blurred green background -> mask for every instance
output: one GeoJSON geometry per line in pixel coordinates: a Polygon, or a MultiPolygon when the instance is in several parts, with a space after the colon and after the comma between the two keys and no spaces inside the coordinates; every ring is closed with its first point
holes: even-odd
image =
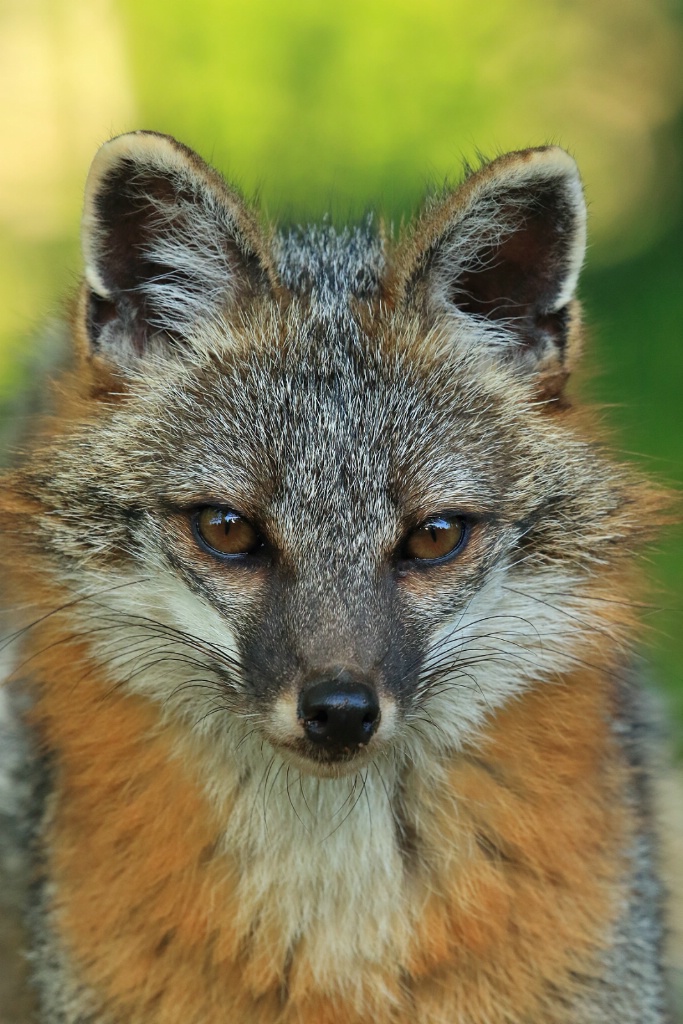
{"type": "MultiPolygon", "coordinates": [[[[39,365],[41,323],[59,316],[63,296],[73,289],[80,269],[77,236],[82,187],[92,153],[107,137],[138,126],[172,133],[202,153],[259,203],[268,217],[305,222],[329,209],[336,221],[376,208],[395,230],[415,210],[426,187],[458,177],[463,160],[552,141],[568,147],[582,167],[590,208],[591,245],[582,290],[590,326],[589,379],[581,388],[599,405],[619,447],[661,479],[674,483],[683,479],[682,212],[683,102],[681,5],[667,0],[485,0],[352,0],[330,5],[314,0],[194,0],[0,0],[0,138],[0,380],[6,396],[17,392],[39,365]]],[[[683,724],[683,551],[672,537],[652,557],[658,587],[648,619],[655,675],[667,692],[679,724],[683,724]]]]}

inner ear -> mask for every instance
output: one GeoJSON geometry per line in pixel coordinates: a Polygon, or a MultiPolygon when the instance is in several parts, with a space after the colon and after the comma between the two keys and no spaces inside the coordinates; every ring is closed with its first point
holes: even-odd
{"type": "Polygon", "coordinates": [[[574,214],[568,204],[562,203],[556,189],[537,185],[533,192],[522,190],[511,194],[482,229],[479,243],[469,259],[465,250],[462,263],[455,269],[441,256],[437,256],[437,272],[443,274],[442,298],[463,313],[484,318],[510,330],[522,346],[541,349],[551,342],[562,352],[567,338],[568,304],[573,289],[574,231],[574,214]]]}

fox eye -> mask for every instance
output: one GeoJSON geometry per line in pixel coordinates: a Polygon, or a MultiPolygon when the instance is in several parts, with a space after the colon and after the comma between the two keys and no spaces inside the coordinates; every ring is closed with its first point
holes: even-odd
{"type": "Polygon", "coordinates": [[[426,520],[416,528],[409,533],[404,543],[402,554],[404,558],[422,561],[434,561],[445,557],[450,554],[454,554],[464,546],[467,535],[467,524],[462,518],[455,516],[435,516],[426,520]]]}
{"type": "Polygon", "coordinates": [[[262,546],[262,538],[252,524],[236,512],[218,507],[208,506],[197,511],[193,518],[194,531],[201,543],[213,553],[221,555],[230,555],[251,554],[262,546]]]}

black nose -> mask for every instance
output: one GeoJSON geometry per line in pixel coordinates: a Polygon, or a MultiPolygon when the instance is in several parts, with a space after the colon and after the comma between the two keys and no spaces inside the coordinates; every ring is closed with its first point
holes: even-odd
{"type": "Polygon", "coordinates": [[[380,711],[378,699],[373,687],[355,678],[348,672],[339,671],[314,680],[302,690],[299,700],[299,718],[302,723],[307,738],[320,746],[342,750],[349,750],[367,743],[376,731],[380,720],[380,711]]]}

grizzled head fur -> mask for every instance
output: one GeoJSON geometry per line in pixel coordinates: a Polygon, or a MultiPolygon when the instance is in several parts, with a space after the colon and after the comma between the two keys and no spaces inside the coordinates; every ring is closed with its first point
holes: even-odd
{"type": "Polygon", "coordinates": [[[471,739],[489,712],[518,694],[532,680],[549,680],[581,660],[597,657],[603,632],[620,630],[613,604],[603,601],[605,582],[647,530],[656,498],[582,435],[563,389],[581,340],[574,293],[585,245],[585,209],[577,169],[567,153],[552,147],[509,154],[471,174],[461,187],[432,200],[407,236],[387,250],[369,226],[338,233],[329,226],[268,236],[236,193],[195,155],[168,137],[140,131],[113,140],[100,150],[89,177],[83,226],[86,273],[76,321],[79,364],[61,411],[14,479],[15,509],[31,507],[31,524],[13,523],[17,546],[39,553],[46,576],[66,590],[64,610],[107,666],[113,683],[147,695],[244,763],[263,745],[310,774],[344,773],[372,760],[420,762],[471,739]],[[210,545],[197,524],[204,509],[240,517],[257,540],[244,551],[223,553],[210,545]],[[416,556],[409,538],[439,529],[453,529],[457,542],[434,558],[416,556]],[[315,730],[335,715],[341,724],[326,746],[315,730]]]}

